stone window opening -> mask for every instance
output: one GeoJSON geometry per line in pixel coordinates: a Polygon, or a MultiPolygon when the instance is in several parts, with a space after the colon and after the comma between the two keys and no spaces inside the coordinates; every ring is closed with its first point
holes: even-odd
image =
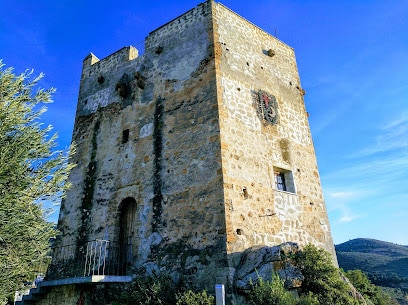
{"type": "Polygon", "coordinates": [[[296,193],[295,188],[295,186],[293,176],[291,171],[279,168],[274,167],[274,186],[276,190],[281,191],[292,193],[296,193]]]}
{"type": "Polygon", "coordinates": [[[128,142],[129,140],[129,129],[125,129],[127,130],[123,130],[122,135],[122,144],[124,144],[128,142]]]}

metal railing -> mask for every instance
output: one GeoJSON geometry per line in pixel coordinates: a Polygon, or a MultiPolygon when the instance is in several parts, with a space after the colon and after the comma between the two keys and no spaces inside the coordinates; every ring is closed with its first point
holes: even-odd
{"type": "Polygon", "coordinates": [[[76,245],[67,245],[53,248],[52,257],[52,261],[48,269],[46,278],[49,280],[60,279],[75,277],[84,277],[96,275],[126,275],[126,267],[129,262],[127,253],[131,250],[129,245],[121,245],[117,242],[106,240],[97,239],[88,242],[84,245],[79,247],[76,245]]]}

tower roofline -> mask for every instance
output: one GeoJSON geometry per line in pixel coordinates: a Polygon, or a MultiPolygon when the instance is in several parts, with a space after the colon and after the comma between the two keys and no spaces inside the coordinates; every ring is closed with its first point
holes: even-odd
{"type": "Polygon", "coordinates": [[[250,21],[236,12],[231,9],[220,2],[216,2],[214,1],[216,4],[221,6],[229,11],[242,19],[249,24],[253,26],[259,30],[267,34],[272,37],[278,41],[282,44],[286,46],[287,46],[293,50],[295,49],[282,41],[275,36],[271,34],[255,24],[250,21]]]}
{"type": "Polygon", "coordinates": [[[208,2],[213,2],[212,0],[208,0],[200,3],[195,7],[189,10],[167,22],[163,24],[157,28],[150,32],[149,31],[149,35],[150,35],[155,32],[178,19],[194,10],[200,6],[208,2]]]}
{"type": "Polygon", "coordinates": [[[222,3],[221,2],[217,2],[213,0],[208,0],[198,4],[197,6],[193,8],[173,19],[167,22],[150,32],[149,31],[149,36],[164,27],[194,10],[206,3],[210,2],[213,4],[219,5],[226,9],[237,16],[245,21],[249,24],[272,37],[278,41],[282,44],[294,50],[294,48],[285,43],[275,36],[271,34],[242,16],[231,9],[222,3]]]}

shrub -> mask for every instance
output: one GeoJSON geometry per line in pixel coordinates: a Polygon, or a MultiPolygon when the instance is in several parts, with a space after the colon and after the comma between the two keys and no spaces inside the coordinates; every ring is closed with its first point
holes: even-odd
{"type": "Polygon", "coordinates": [[[358,300],[353,298],[350,294],[350,287],[341,278],[339,269],[333,265],[330,254],[326,251],[319,249],[313,245],[307,245],[303,250],[294,255],[294,259],[295,263],[302,273],[304,277],[301,289],[301,293],[304,294],[311,292],[319,299],[320,304],[341,305],[348,305],[361,304],[358,300]]]}
{"type": "Polygon", "coordinates": [[[302,295],[296,304],[297,305],[320,305],[319,301],[317,296],[310,292],[308,294],[302,295]]]}
{"type": "Polygon", "coordinates": [[[373,285],[366,275],[360,270],[348,270],[345,274],[350,281],[353,285],[365,298],[370,300],[374,305],[386,305],[397,304],[399,303],[395,300],[378,286],[373,285]]]}
{"type": "Polygon", "coordinates": [[[207,294],[205,290],[200,293],[196,293],[190,290],[180,293],[177,286],[168,275],[153,275],[155,276],[138,279],[135,280],[128,292],[123,293],[119,299],[112,303],[112,305],[175,305],[214,305],[214,297],[207,294]]]}
{"type": "Polygon", "coordinates": [[[284,288],[284,280],[280,278],[277,273],[273,273],[272,277],[272,281],[265,281],[260,277],[257,284],[253,286],[253,290],[250,292],[249,296],[251,304],[256,305],[319,305],[318,297],[310,293],[303,295],[299,298],[284,288]]]}
{"type": "Polygon", "coordinates": [[[176,304],[176,292],[177,294],[176,286],[172,280],[168,276],[164,275],[157,276],[148,277],[141,279],[136,279],[133,283],[131,288],[129,292],[122,295],[118,301],[113,303],[113,305],[131,305],[135,304],[142,305],[172,305],[176,304]]]}
{"type": "Polygon", "coordinates": [[[177,301],[176,305],[213,305],[215,300],[213,296],[209,295],[207,295],[206,291],[202,291],[201,293],[194,293],[193,291],[189,290],[181,294],[177,294],[177,301]]]}
{"type": "Polygon", "coordinates": [[[253,285],[253,290],[249,293],[249,297],[251,304],[258,305],[296,305],[296,297],[284,288],[284,280],[280,278],[278,274],[274,273],[271,281],[265,281],[261,278],[259,278],[257,285],[253,285]]]}
{"type": "Polygon", "coordinates": [[[377,291],[376,287],[375,287],[361,270],[351,270],[347,272],[346,271],[345,275],[350,281],[353,285],[364,297],[365,298],[372,299],[376,296],[377,292],[377,291]]]}

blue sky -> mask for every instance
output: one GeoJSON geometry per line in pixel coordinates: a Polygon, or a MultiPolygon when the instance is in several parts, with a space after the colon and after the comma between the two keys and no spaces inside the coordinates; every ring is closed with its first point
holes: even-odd
{"type": "MultiPolygon", "coordinates": [[[[255,0],[249,1],[225,0],[220,2],[289,45],[295,49],[302,86],[306,89],[305,103],[310,116],[310,123],[318,161],[321,179],[335,244],[359,237],[373,238],[408,245],[408,17],[408,1],[390,0],[298,0],[255,0]]],[[[58,133],[61,147],[68,147],[71,138],[83,59],[91,52],[101,59],[126,45],[136,46],[153,30],[197,5],[201,1],[185,0],[181,1],[137,0],[98,1],[76,0],[1,0],[0,5],[0,57],[7,66],[14,67],[17,74],[31,67],[36,73],[45,72],[42,88],[56,87],[55,101],[42,119],[47,124],[51,124],[58,133]]]]}

